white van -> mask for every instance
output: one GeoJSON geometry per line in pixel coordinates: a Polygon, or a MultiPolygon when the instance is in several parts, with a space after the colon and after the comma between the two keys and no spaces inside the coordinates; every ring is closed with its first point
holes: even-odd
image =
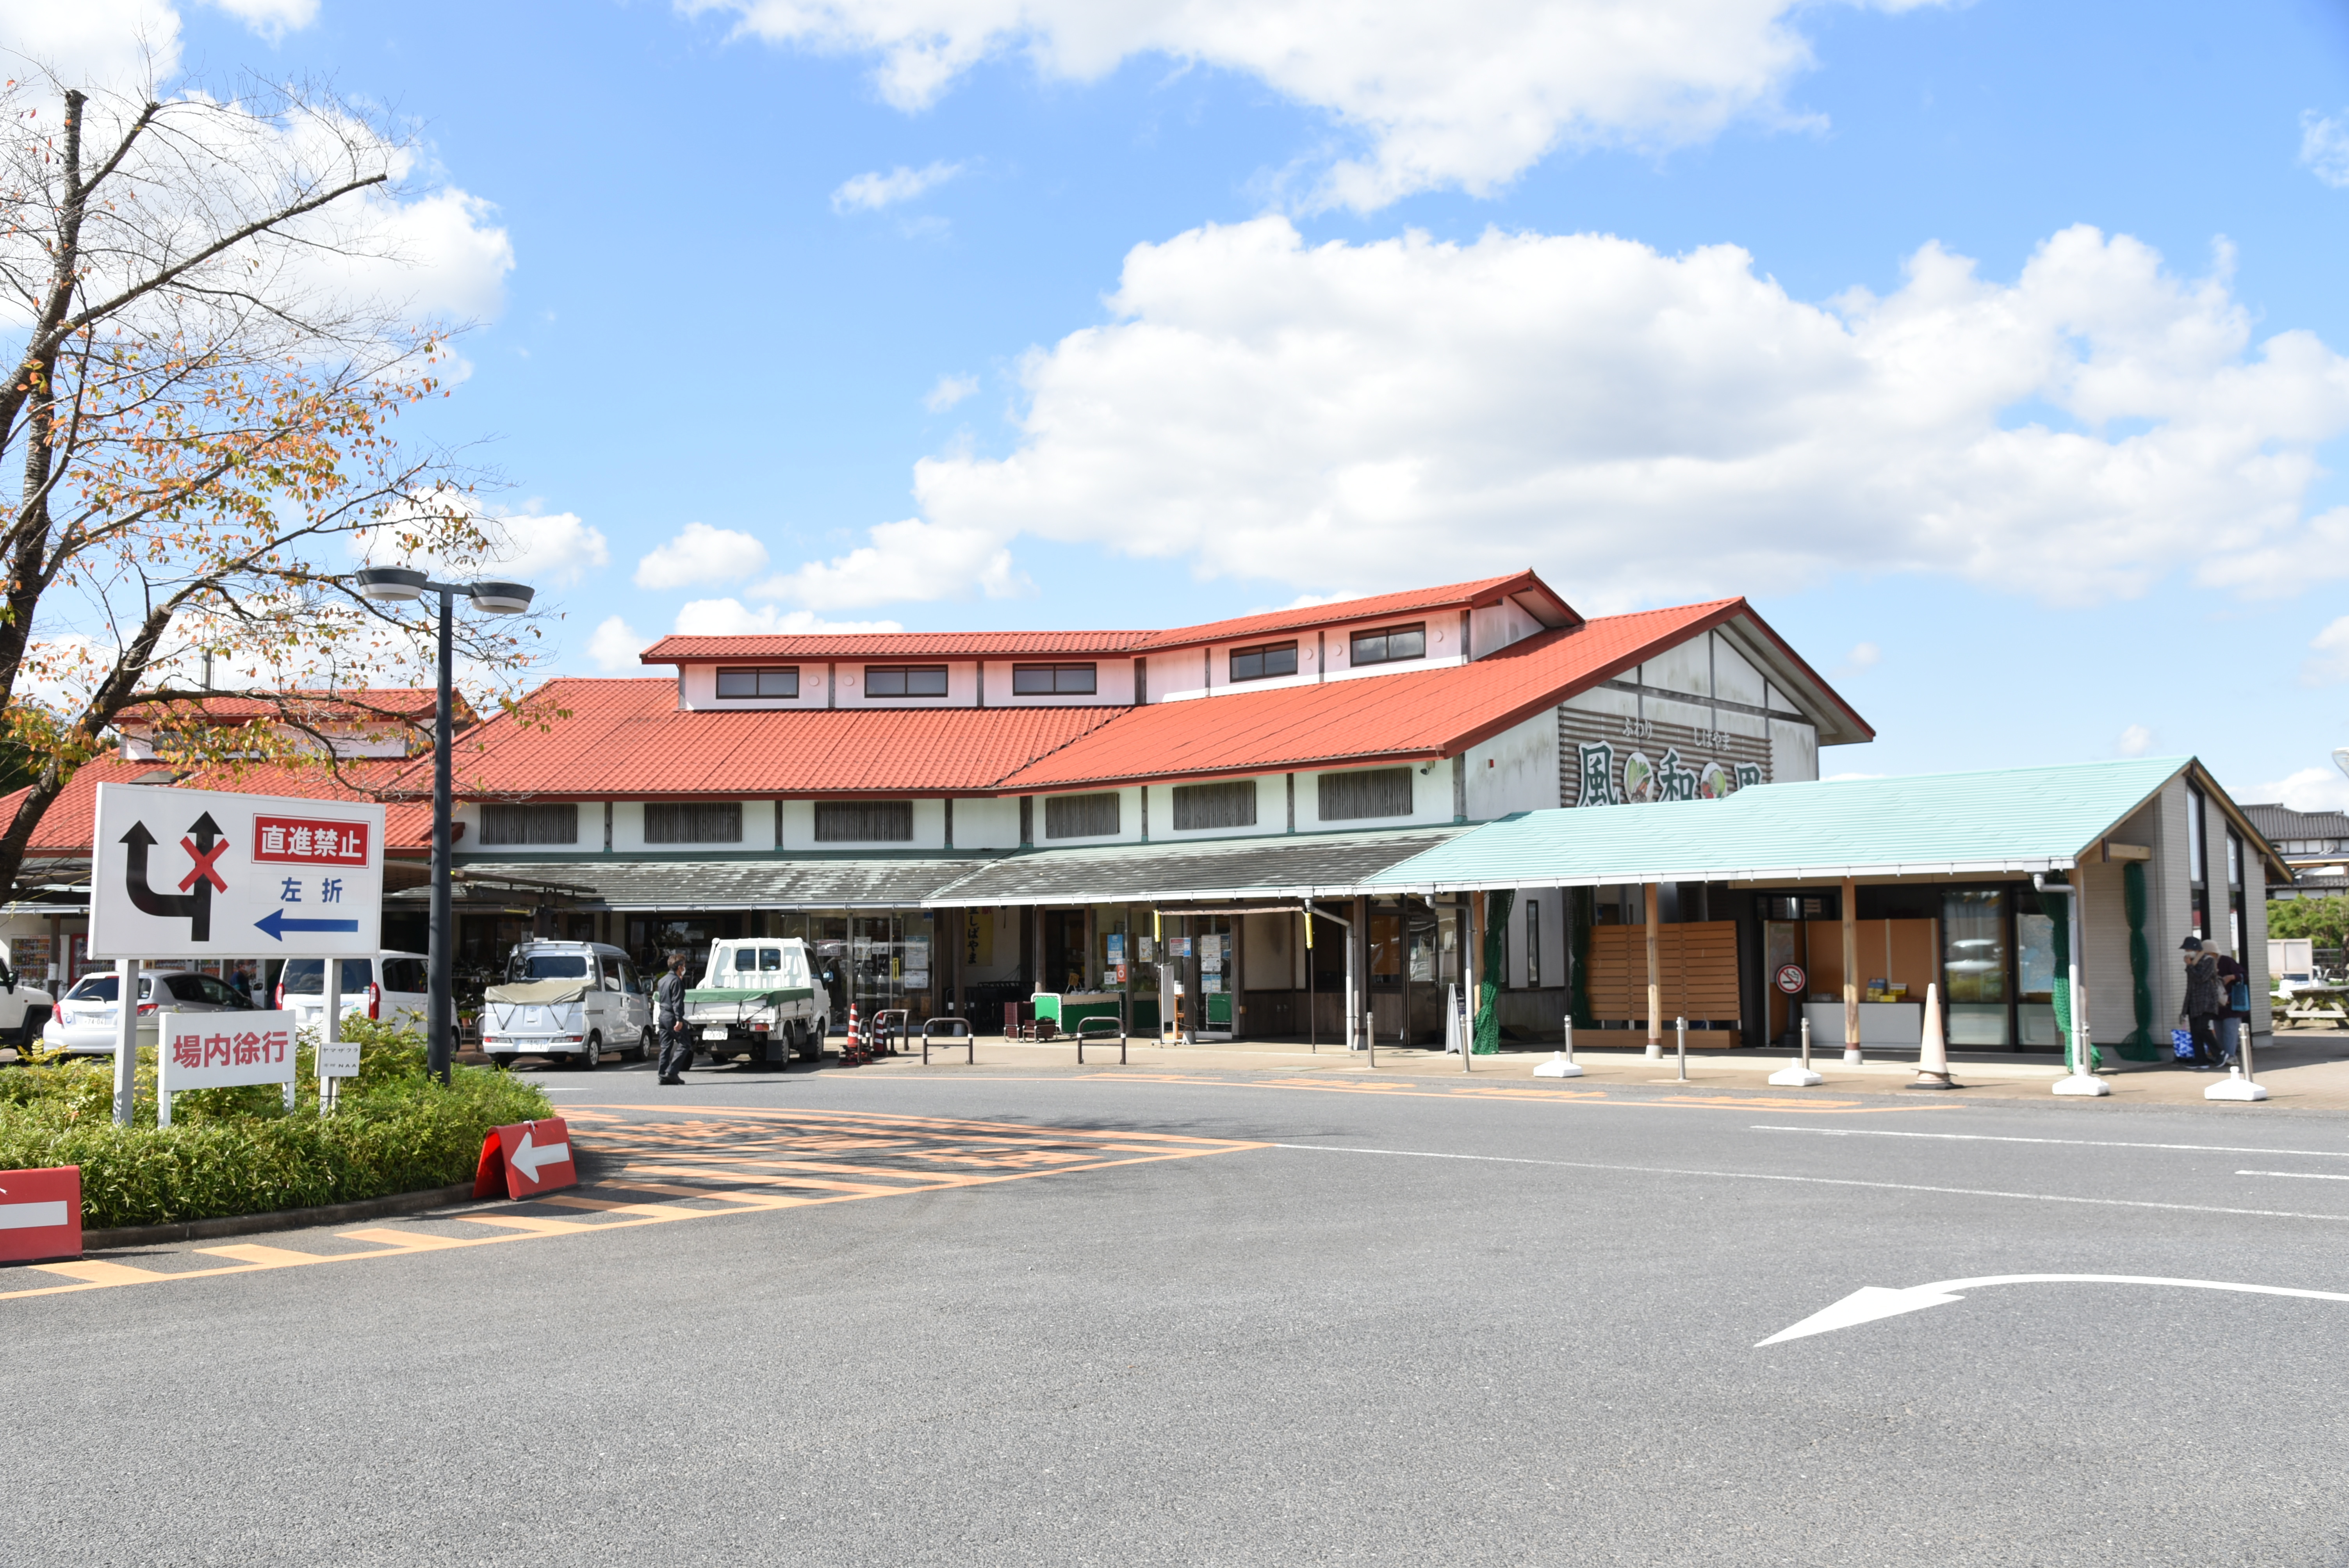
{"type": "MultiPolygon", "coordinates": [[[[425,955],[385,950],[371,957],[341,958],[340,997],[342,1013],[420,1030],[427,1026],[429,1004],[429,964],[425,955]]],[[[285,962],[274,992],[274,1006],[296,1015],[297,1027],[316,1027],[325,1008],[325,959],[297,957],[285,962]]]]}
{"type": "Polygon", "coordinates": [[[509,1068],[516,1056],[549,1056],[590,1071],[606,1050],[619,1050],[626,1060],[644,1061],[656,1047],[651,998],[625,952],[616,946],[585,942],[528,941],[515,946],[509,957],[504,983],[485,988],[481,1019],[481,1046],[495,1066],[509,1068]]]}

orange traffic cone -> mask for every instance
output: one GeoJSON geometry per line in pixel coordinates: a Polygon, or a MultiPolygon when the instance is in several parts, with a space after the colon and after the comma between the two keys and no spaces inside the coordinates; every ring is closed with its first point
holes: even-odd
{"type": "Polygon", "coordinates": [[[864,1060],[860,1038],[858,1006],[852,1002],[849,1011],[846,1037],[842,1059],[844,1065],[857,1065],[864,1060]]]}

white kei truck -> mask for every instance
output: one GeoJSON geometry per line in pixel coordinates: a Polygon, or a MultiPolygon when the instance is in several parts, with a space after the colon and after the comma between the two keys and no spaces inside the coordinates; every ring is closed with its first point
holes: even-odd
{"type": "Polygon", "coordinates": [[[593,1071],[606,1050],[618,1050],[626,1060],[645,1061],[656,1044],[652,1003],[623,949],[593,942],[531,940],[517,945],[510,954],[505,983],[484,988],[480,1042],[494,1066],[509,1068],[519,1056],[541,1056],[593,1071]]]}
{"type": "Polygon", "coordinates": [[[828,1029],[828,998],[814,982],[805,943],[798,938],[746,938],[714,942],[701,981],[686,992],[683,1021],[688,1037],[716,1062],[746,1056],[754,1065],[783,1066],[794,1056],[810,1062],[819,1061],[828,1029]]]}

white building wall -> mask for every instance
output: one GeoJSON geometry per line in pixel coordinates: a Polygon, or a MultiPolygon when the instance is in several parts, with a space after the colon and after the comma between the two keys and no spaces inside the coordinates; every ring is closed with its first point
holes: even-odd
{"type": "Polygon", "coordinates": [[[801,710],[825,707],[825,664],[781,659],[761,661],[746,659],[728,661],[723,665],[698,664],[680,666],[678,678],[680,708],[695,711],[801,710]],[[719,699],[716,695],[716,680],[719,668],[795,667],[800,675],[800,696],[794,698],[719,699]]]}
{"type": "Polygon", "coordinates": [[[1019,846],[1019,800],[1017,797],[995,799],[965,797],[954,800],[952,848],[958,850],[1013,850],[1019,846]]]}
{"type": "MultiPolygon", "coordinates": [[[[945,850],[945,802],[936,799],[913,800],[913,838],[910,841],[885,841],[864,843],[827,841],[819,843],[815,838],[815,802],[806,799],[784,800],[782,849],[786,852],[854,852],[859,851],[898,851],[945,850]]],[[[959,808],[957,825],[960,828],[959,808]]]]}
{"type": "Polygon", "coordinates": [[[1705,634],[1713,681],[1713,696],[1719,699],[1755,707],[1768,707],[1768,685],[1764,676],[1716,631],[1705,634]]]}
{"type": "Polygon", "coordinates": [[[1775,718],[1767,720],[1770,735],[1772,781],[1776,782],[1808,781],[1819,778],[1817,756],[1818,752],[1816,726],[1775,718]]]}
{"type": "MultiPolygon", "coordinates": [[[[1295,775],[1297,827],[1299,832],[1371,830],[1394,827],[1447,824],[1454,820],[1454,760],[1438,759],[1432,762],[1410,765],[1413,810],[1408,817],[1343,820],[1323,822],[1319,816],[1319,780],[1323,771],[1299,771],[1295,775]]],[[[1353,769],[1322,770],[1342,772],[1363,770],[1353,769]]]]}
{"type": "Polygon", "coordinates": [[[876,708],[963,707],[978,706],[978,666],[975,662],[951,663],[947,661],[915,659],[890,661],[875,659],[840,663],[835,669],[836,690],[833,706],[841,708],[876,708]],[[945,662],[947,672],[947,694],[942,697],[868,697],[863,693],[864,673],[868,665],[882,666],[902,662],[907,665],[936,665],[945,662]]]}
{"type": "Polygon", "coordinates": [[[1471,822],[1489,820],[1515,812],[1557,807],[1559,800],[1557,723],[1553,710],[1547,709],[1491,739],[1471,748],[1466,754],[1466,815],[1471,822]]]}
{"type": "Polygon", "coordinates": [[[1470,612],[1470,655],[1481,658],[1522,639],[1534,635],[1545,629],[1540,622],[1513,599],[1504,599],[1499,603],[1470,612]]]}
{"type": "MultiPolygon", "coordinates": [[[[645,837],[645,802],[612,801],[612,848],[615,852],[686,853],[698,848],[730,851],[771,850],[774,846],[772,801],[764,799],[740,801],[742,830],[740,841],[704,843],[649,843],[645,837]]],[[[583,802],[580,809],[581,848],[600,851],[602,847],[603,805],[597,802],[583,802]]]]}

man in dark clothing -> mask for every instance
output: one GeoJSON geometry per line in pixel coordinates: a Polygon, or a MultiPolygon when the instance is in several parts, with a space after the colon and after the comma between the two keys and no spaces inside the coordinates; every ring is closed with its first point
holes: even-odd
{"type": "Polygon", "coordinates": [[[2250,1029],[2248,974],[2241,963],[2232,954],[2221,953],[2217,961],[2217,972],[2226,1006],[2220,1023],[2222,1050],[2220,1065],[2230,1067],[2237,1065],[2241,1040],[2250,1029]]]}
{"type": "Polygon", "coordinates": [[[656,987],[657,1020],[662,1046],[657,1067],[657,1082],[666,1085],[682,1085],[681,1073],[692,1065],[693,1050],[685,1022],[686,958],[682,952],[671,953],[667,969],[656,987]]]}
{"type": "Polygon", "coordinates": [[[2195,1050],[2194,1069],[2200,1070],[2218,1065],[2220,1054],[2218,1039],[2218,1021],[2227,1009],[2215,952],[2206,950],[2199,938],[2188,936],[2181,944],[2187,985],[2181,1013],[2191,1029],[2195,1050]]]}

